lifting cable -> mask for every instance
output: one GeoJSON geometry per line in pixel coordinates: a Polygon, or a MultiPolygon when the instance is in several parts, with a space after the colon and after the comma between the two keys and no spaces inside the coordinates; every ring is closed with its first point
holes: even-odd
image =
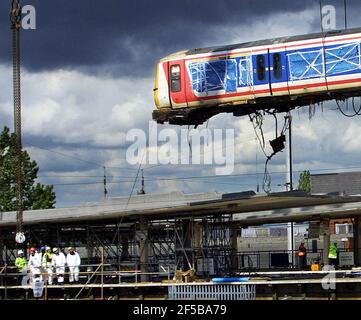
{"type": "MultiPolygon", "coordinates": [[[[262,151],[266,158],[264,170],[263,185],[263,190],[268,194],[271,190],[271,177],[268,171],[268,164],[272,157],[282,150],[282,147],[278,149],[274,149],[273,153],[271,155],[267,155],[265,148],[265,142],[263,130],[263,126],[264,118],[262,114],[257,111],[253,116],[249,115],[249,118],[252,123],[256,137],[260,145],[262,151]],[[257,130],[260,132],[258,134],[257,130]]],[[[278,120],[276,115],[276,111],[270,112],[266,110],[266,113],[270,114],[274,117],[275,121],[276,133],[276,137],[274,141],[270,141],[272,148],[272,142],[277,141],[282,144],[285,137],[286,130],[289,128],[289,119],[286,118],[281,131],[280,135],[278,135],[278,120]]]]}
{"type": "Polygon", "coordinates": [[[14,104],[14,128],[16,139],[16,206],[17,210],[16,219],[16,235],[15,239],[18,244],[25,242],[25,236],[23,232],[23,214],[22,191],[22,151],[21,128],[21,89],[20,66],[20,34],[22,14],[22,8],[19,0],[12,0],[10,13],[10,17],[12,34],[13,65],[13,82],[14,104]]]}

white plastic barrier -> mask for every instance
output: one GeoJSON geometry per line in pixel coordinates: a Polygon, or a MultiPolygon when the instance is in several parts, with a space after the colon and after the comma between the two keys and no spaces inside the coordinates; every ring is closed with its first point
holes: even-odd
{"type": "Polygon", "coordinates": [[[178,285],[170,286],[168,290],[169,298],[171,300],[256,300],[256,290],[255,285],[247,284],[237,285],[239,284],[218,284],[200,285],[178,285]]]}

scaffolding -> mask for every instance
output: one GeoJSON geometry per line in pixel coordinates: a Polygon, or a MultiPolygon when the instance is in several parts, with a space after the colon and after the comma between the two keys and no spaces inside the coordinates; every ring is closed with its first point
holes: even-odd
{"type": "MultiPolygon", "coordinates": [[[[18,249],[26,250],[31,247],[49,246],[64,249],[70,246],[77,248],[84,265],[89,265],[88,272],[94,271],[92,266],[99,264],[103,258],[109,270],[117,271],[138,270],[144,273],[151,272],[174,272],[178,270],[199,270],[202,275],[220,275],[235,272],[232,256],[237,253],[236,244],[232,238],[232,216],[223,214],[200,217],[190,216],[176,217],[152,220],[153,219],[143,219],[139,221],[112,221],[79,223],[36,225],[26,226],[24,230],[26,234],[27,243],[22,246],[16,245],[13,240],[13,230],[9,229],[2,230],[0,234],[0,266],[14,263],[18,249]]],[[[143,277],[144,282],[150,277],[143,277]]]]}

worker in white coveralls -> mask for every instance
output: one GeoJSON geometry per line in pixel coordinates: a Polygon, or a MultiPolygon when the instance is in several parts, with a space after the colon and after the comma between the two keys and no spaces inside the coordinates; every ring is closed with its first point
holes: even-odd
{"type": "Polygon", "coordinates": [[[33,281],[41,281],[42,279],[42,274],[41,276],[42,268],[42,263],[41,254],[37,252],[37,250],[33,247],[31,248],[30,249],[30,254],[28,263],[28,267],[30,271],[32,278],[33,281]]]}
{"type": "Polygon", "coordinates": [[[50,247],[45,247],[45,251],[42,258],[42,265],[45,275],[46,275],[44,280],[47,280],[48,284],[51,285],[53,284],[53,254],[50,247]]]}
{"type": "Polygon", "coordinates": [[[55,269],[56,277],[57,275],[57,280],[58,284],[62,284],[64,281],[65,268],[66,260],[65,255],[57,248],[53,248],[53,252],[54,254],[52,259],[52,263],[55,269]]]}
{"type": "Polygon", "coordinates": [[[66,259],[67,266],[69,267],[69,271],[70,275],[69,276],[69,282],[71,283],[79,281],[79,267],[81,263],[81,260],[79,254],[75,251],[73,247],[69,247],[68,249],[68,253],[66,259]]]}

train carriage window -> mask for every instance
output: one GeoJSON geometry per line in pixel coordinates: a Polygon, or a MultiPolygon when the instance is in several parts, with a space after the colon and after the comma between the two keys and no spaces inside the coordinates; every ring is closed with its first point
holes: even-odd
{"type": "Polygon", "coordinates": [[[180,92],[181,90],[181,80],[180,65],[175,65],[171,66],[171,91],[174,92],[180,92]]]}
{"type": "Polygon", "coordinates": [[[281,54],[279,53],[275,53],[273,56],[273,70],[274,78],[277,79],[281,79],[282,77],[282,65],[281,54]]]}
{"type": "Polygon", "coordinates": [[[263,55],[258,55],[257,58],[257,75],[258,81],[264,81],[265,79],[266,74],[265,71],[265,56],[263,55]]]}

